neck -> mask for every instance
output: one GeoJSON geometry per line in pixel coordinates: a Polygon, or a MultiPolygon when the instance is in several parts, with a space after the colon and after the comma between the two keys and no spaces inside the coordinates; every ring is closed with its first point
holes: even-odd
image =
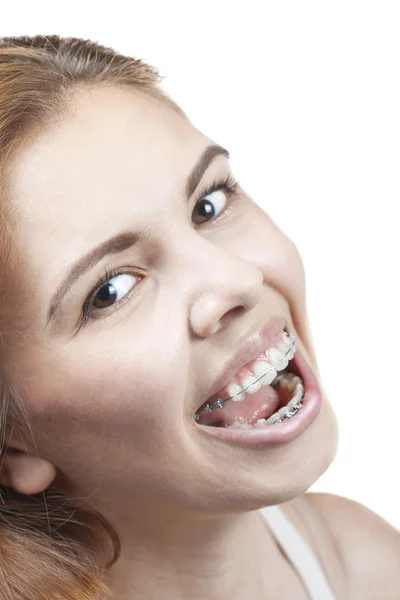
{"type": "Polygon", "coordinates": [[[179,598],[189,598],[193,600],[224,600],[228,598],[234,600],[275,598],[285,563],[273,537],[259,510],[231,516],[182,522],[175,520],[147,524],[142,522],[140,527],[132,527],[133,535],[120,535],[122,550],[120,557],[109,571],[111,589],[119,600],[131,600],[136,597],[148,600],[161,597],[165,600],[175,600],[179,598]]]}

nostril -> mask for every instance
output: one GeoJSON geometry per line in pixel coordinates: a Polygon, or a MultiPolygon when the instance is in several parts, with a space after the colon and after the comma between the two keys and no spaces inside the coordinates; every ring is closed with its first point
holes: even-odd
{"type": "Polygon", "coordinates": [[[225,326],[229,324],[232,320],[240,316],[243,312],[247,312],[247,310],[245,306],[240,305],[235,307],[231,309],[221,317],[220,321],[223,326],[225,326]]]}

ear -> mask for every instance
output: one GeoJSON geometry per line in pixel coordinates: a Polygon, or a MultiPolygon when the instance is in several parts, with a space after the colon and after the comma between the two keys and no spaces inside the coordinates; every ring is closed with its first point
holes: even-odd
{"type": "Polygon", "coordinates": [[[46,460],[38,457],[28,455],[25,451],[15,448],[8,447],[5,451],[4,461],[1,468],[0,475],[0,483],[4,485],[12,487],[21,494],[30,495],[44,491],[52,482],[55,479],[57,472],[56,468],[46,460]]]}

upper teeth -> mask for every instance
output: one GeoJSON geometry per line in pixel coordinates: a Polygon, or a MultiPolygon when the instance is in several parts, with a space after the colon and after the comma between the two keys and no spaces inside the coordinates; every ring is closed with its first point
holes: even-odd
{"type": "Polygon", "coordinates": [[[212,405],[206,404],[203,409],[207,412],[211,412],[214,407],[222,408],[224,402],[228,400],[240,401],[245,398],[246,393],[252,394],[256,392],[263,386],[270,385],[278,377],[277,373],[285,369],[295,353],[296,349],[296,340],[294,335],[284,332],[284,336],[278,346],[270,348],[265,352],[265,356],[269,358],[269,361],[261,360],[252,363],[251,368],[248,368],[250,374],[241,380],[242,386],[234,382],[227,385],[225,389],[229,397],[225,399],[218,398],[212,405]]]}
{"type": "Polygon", "coordinates": [[[269,361],[260,360],[252,364],[250,370],[251,374],[242,379],[242,389],[235,383],[231,383],[226,388],[230,398],[234,401],[239,401],[244,399],[246,393],[252,394],[256,392],[263,386],[267,386],[274,382],[278,372],[284,370],[287,366],[289,361],[293,358],[296,348],[296,342],[294,337],[290,333],[287,337],[287,341],[281,342],[278,348],[274,347],[268,350],[269,361]]]}

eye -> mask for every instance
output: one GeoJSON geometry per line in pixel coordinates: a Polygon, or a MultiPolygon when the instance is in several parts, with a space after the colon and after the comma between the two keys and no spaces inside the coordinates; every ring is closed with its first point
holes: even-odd
{"type": "Polygon", "coordinates": [[[85,324],[89,317],[96,318],[92,313],[100,312],[102,316],[110,312],[108,309],[114,310],[114,305],[118,304],[118,307],[130,298],[130,290],[135,287],[135,282],[141,279],[141,275],[134,275],[126,272],[127,269],[120,269],[116,271],[109,271],[106,269],[104,276],[98,284],[89,295],[83,306],[80,325],[85,324]]]}
{"type": "Polygon", "coordinates": [[[230,203],[228,199],[230,196],[234,195],[239,185],[240,184],[228,176],[223,182],[215,183],[201,194],[200,195],[200,199],[196,203],[193,216],[197,210],[198,216],[194,224],[199,225],[206,221],[216,217],[218,218],[226,209],[226,205],[230,203]]]}
{"type": "Polygon", "coordinates": [[[109,279],[96,293],[92,301],[93,308],[102,309],[107,308],[115,302],[117,302],[131,289],[132,285],[130,280],[135,277],[129,274],[123,273],[109,279]]]}

